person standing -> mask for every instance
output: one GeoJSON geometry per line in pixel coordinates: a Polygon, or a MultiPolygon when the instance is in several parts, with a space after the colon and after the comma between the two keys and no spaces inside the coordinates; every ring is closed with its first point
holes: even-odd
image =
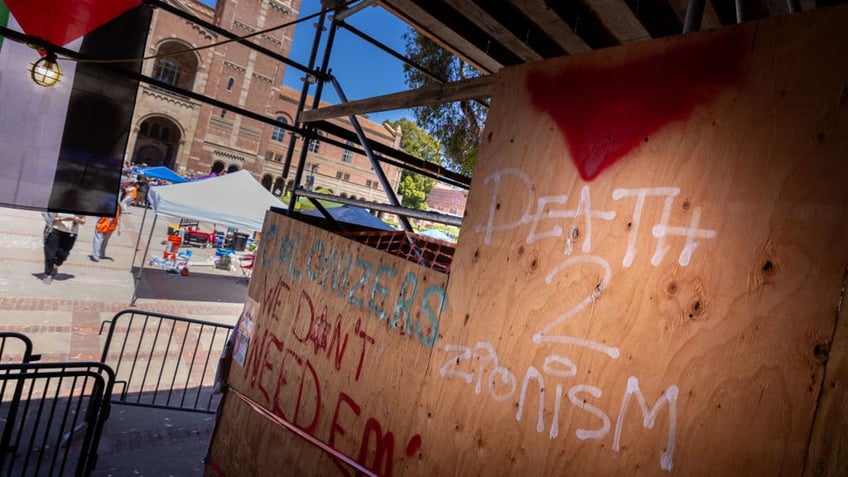
{"type": "Polygon", "coordinates": [[[136,197],[137,191],[137,187],[135,183],[132,183],[123,190],[123,197],[120,202],[121,210],[125,213],[129,213],[129,205],[133,205],[136,197]]]}
{"type": "Polygon", "coordinates": [[[73,247],[77,237],[79,225],[85,223],[85,217],[77,215],[52,213],[41,213],[46,223],[44,247],[45,264],[43,282],[49,285],[57,273],[59,268],[68,257],[73,247]]]}
{"type": "Polygon", "coordinates": [[[119,217],[121,212],[120,207],[116,209],[114,217],[100,217],[96,225],[95,230],[92,247],[92,254],[89,256],[90,260],[96,262],[105,257],[105,252],[109,239],[113,232],[117,231],[117,236],[121,234],[119,226],[119,217]]]}

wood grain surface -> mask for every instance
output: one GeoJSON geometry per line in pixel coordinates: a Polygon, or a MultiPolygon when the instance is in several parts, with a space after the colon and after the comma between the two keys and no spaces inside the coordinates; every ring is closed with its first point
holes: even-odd
{"type": "MultiPolygon", "coordinates": [[[[531,64],[500,71],[450,277],[283,217],[269,216],[249,293],[260,305],[244,367],[232,364],[229,385],[379,475],[837,475],[845,468],[846,327],[840,305],[848,256],[848,186],[848,61],[848,8],[843,6],[531,64]],[[347,283],[338,278],[352,259],[347,283]],[[344,352],[331,342],[346,336],[344,352]]],[[[240,400],[227,397],[212,447],[213,460],[228,475],[354,475],[354,471],[315,446],[259,416],[240,400]]]]}

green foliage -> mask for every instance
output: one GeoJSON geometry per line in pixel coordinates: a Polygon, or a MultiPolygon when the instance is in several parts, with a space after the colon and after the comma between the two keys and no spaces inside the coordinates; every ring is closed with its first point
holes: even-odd
{"type": "Polygon", "coordinates": [[[426,198],[432,188],[433,181],[417,174],[405,173],[401,180],[398,191],[402,196],[401,205],[408,208],[422,210],[426,210],[426,198]]]}
{"type": "MultiPolygon", "coordinates": [[[[436,164],[441,164],[440,143],[413,122],[405,118],[392,122],[385,122],[396,131],[400,130],[401,134],[400,146],[402,150],[414,156],[436,164]]],[[[419,174],[404,169],[398,190],[402,197],[401,206],[419,210],[426,210],[426,198],[434,186],[435,181],[419,174]]]]}
{"type": "Polygon", "coordinates": [[[441,164],[441,147],[438,141],[424,130],[419,127],[416,123],[406,118],[402,118],[393,122],[387,122],[394,130],[401,129],[401,138],[400,145],[401,149],[413,156],[423,159],[428,162],[437,164],[441,164]]]}
{"type": "MultiPolygon", "coordinates": [[[[474,168],[488,108],[479,102],[468,100],[414,108],[413,112],[419,124],[441,143],[446,162],[445,166],[469,176],[474,168]]],[[[411,31],[404,35],[407,56],[431,72],[450,82],[481,76],[480,72],[475,70],[468,64],[440,47],[416,31],[411,31]]],[[[404,65],[407,85],[414,88],[440,83],[439,81],[408,65],[404,65]]]]}

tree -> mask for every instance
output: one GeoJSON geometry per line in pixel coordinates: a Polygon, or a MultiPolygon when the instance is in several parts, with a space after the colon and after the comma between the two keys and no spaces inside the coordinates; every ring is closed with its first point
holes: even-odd
{"type": "MultiPolygon", "coordinates": [[[[466,100],[414,108],[413,113],[419,124],[423,127],[441,143],[448,168],[467,175],[473,171],[487,114],[487,106],[472,100],[466,100]]],[[[474,69],[467,63],[437,45],[426,37],[415,31],[411,30],[404,35],[406,43],[406,53],[409,58],[443,80],[450,82],[481,76],[480,72],[474,69]]],[[[441,83],[441,81],[405,63],[404,68],[407,86],[414,88],[441,83]]]]}
{"type": "MultiPolygon", "coordinates": [[[[393,122],[385,121],[387,125],[397,132],[401,132],[400,148],[409,154],[432,163],[441,164],[441,147],[438,141],[413,122],[405,118],[393,122]]],[[[426,198],[434,186],[435,181],[415,172],[403,170],[398,191],[402,196],[401,205],[408,208],[420,210],[426,210],[426,198]]]]}

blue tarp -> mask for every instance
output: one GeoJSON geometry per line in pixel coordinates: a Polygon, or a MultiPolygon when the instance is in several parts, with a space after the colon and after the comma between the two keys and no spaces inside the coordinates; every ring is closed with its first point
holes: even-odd
{"type": "MultiPolygon", "coordinates": [[[[390,231],[395,231],[397,230],[373,215],[365,209],[356,206],[342,205],[344,206],[326,208],[330,215],[338,222],[364,226],[372,229],[390,231]]],[[[300,210],[305,215],[309,215],[324,218],[323,214],[318,210],[300,210]]]]}
{"type": "Polygon", "coordinates": [[[439,240],[450,242],[455,242],[452,238],[444,232],[437,229],[429,229],[418,232],[418,234],[439,240]]]}
{"type": "Polygon", "coordinates": [[[144,175],[146,177],[165,180],[172,183],[182,183],[187,182],[187,180],[170,169],[163,166],[153,166],[155,167],[135,168],[134,172],[140,175],[144,175]]]}

